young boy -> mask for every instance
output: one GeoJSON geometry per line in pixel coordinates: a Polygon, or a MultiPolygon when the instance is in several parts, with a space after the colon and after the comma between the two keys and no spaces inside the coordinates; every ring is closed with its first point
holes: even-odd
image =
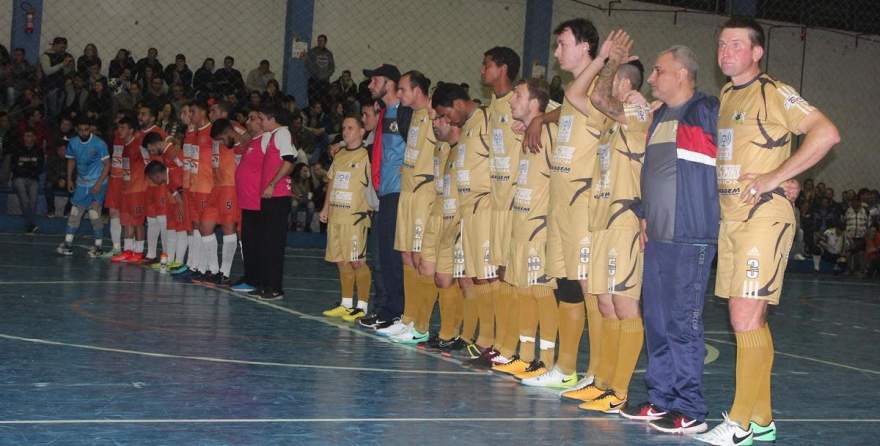
{"type": "Polygon", "coordinates": [[[323,313],[325,316],[340,317],[347,321],[353,321],[364,316],[368,307],[368,302],[371,283],[371,272],[366,263],[367,232],[370,225],[370,208],[366,199],[367,188],[370,183],[371,170],[368,152],[362,143],[365,132],[364,126],[359,117],[348,117],[343,120],[342,131],[345,147],[336,154],[328,175],[332,180],[328,188],[323,208],[320,214],[320,221],[328,224],[325,260],[336,263],[339,269],[342,297],[340,305],[323,313]],[[355,282],[357,286],[358,298],[357,306],[352,305],[355,282]]]}
{"type": "MultiPolygon", "coordinates": [[[[166,190],[161,182],[154,181],[151,177],[147,176],[156,197],[162,199],[161,214],[167,217],[166,225],[167,235],[163,242],[163,252],[166,256],[168,269],[180,268],[187,249],[187,234],[188,224],[184,210],[183,200],[179,193],[176,198],[172,196],[176,189],[166,190]]],[[[183,166],[180,150],[171,137],[163,138],[161,133],[155,132],[149,132],[143,136],[142,147],[148,152],[150,160],[161,162],[167,169],[166,182],[170,184],[179,184],[182,188],[183,166]]],[[[162,268],[157,262],[153,269],[162,268]]]]}

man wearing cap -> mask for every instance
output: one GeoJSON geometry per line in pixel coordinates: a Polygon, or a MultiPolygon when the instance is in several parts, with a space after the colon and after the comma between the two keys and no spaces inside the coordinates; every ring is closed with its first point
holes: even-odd
{"type": "Polygon", "coordinates": [[[390,327],[400,316],[403,310],[402,261],[400,256],[394,249],[394,245],[401,174],[405,148],[405,138],[413,112],[411,108],[400,105],[396,89],[401,76],[397,67],[389,64],[383,64],[373,70],[365,69],[362,73],[370,79],[369,90],[372,98],[378,102],[380,108],[377,127],[372,152],[372,182],[377,191],[379,199],[379,209],[375,223],[379,247],[380,277],[385,290],[385,296],[378,296],[374,301],[373,311],[359,321],[360,325],[378,330],[390,327]]]}

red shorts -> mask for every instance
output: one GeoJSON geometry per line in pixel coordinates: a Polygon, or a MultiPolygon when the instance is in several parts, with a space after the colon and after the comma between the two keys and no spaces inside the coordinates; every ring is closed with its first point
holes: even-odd
{"type": "Polygon", "coordinates": [[[227,225],[236,223],[240,221],[240,211],[237,200],[236,190],[234,186],[215,186],[212,192],[212,196],[214,205],[218,212],[218,216],[217,223],[223,225],[227,225]]]}
{"type": "Polygon", "coordinates": [[[146,193],[146,217],[155,217],[161,215],[166,215],[169,198],[166,187],[154,186],[148,186],[146,193]]]}
{"type": "Polygon", "coordinates": [[[212,194],[206,193],[188,192],[187,199],[187,204],[189,215],[189,219],[194,222],[212,221],[216,222],[218,218],[218,211],[212,200],[212,194]]]}
{"type": "Polygon", "coordinates": [[[188,231],[192,229],[192,224],[187,218],[186,207],[186,203],[182,201],[178,203],[177,199],[172,196],[168,198],[165,211],[166,211],[167,221],[167,229],[174,231],[188,231]]]}
{"type": "Polygon", "coordinates": [[[118,177],[109,177],[108,186],[105,199],[104,206],[109,209],[113,209],[122,210],[122,202],[123,179],[118,177]]]}
{"type": "Polygon", "coordinates": [[[132,192],[130,193],[123,194],[123,205],[120,216],[122,225],[132,226],[143,225],[145,220],[146,212],[146,208],[145,204],[146,198],[146,192],[132,192]]]}

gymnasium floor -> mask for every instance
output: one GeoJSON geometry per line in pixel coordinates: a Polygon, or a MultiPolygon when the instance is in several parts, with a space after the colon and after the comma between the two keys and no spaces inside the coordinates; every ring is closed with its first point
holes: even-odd
{"type": "MultiPolygon", "coordinates": [[[[173,282],[169,277],[135,266],[122,266],[88,258],[82,245],[73,258],[61,258],[53,252],[61,236],[0,234],[0,445],[149,445],[458,444],[592,444],[625,445],[696,444],[690,439],[656,434],[646,426],[613,416],[592,415],[560,401],[553,392],[521,387],[511,379],[461,368],[456,361],[393,344],[347,324],[318,316],[339,297],[335,269],[323,261],[320,249],[287,249],[285,300],[276,303],[262,302],[223,290],[173,282]]],[[[782,304],[771,316],[776,348],[774,404],[781,444],[877,444],[880,426],[874,407],[880,399],[880,283],[792,274],[788,276],[782,304]]],[[[735,345],[725,320],[725,304],[709,297],[705,311],[708,351],[704,385],[714,425],[732,399],[735,345]]],[[[631,402],[645,399],[641,370],[631,384],[631,402]]]]}

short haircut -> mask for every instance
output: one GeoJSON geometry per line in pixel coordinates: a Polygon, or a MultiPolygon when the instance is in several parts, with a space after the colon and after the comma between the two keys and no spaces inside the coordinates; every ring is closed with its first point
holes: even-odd
{"type": "Polygon", "coordinates": [[[157,132],[149,132],[144,136],[142,140],[142,144],[141,144],[143,148],[148,148],[152,144],[158,143],[163,141],[162,136],[157,132]]]}
{"type": "Polygon", "coordinates": [[[372,99],[367,99],[365,98],[360,100],[359,104],[362,111],[365,109],[374,109],[376,102],[376,101],[372,99]]]}
{"type": "Polygon", "coordinates": [[[217,106],[218,108],[228,114],[232,112],[231,106],[228,101],[224,100],[217,100],[219,101],[215,101],[213,105],[217,106]]]}
{"type": "Polygon", "coordinates": [[[275,105],[268,105],[261,108],[259,112],[268,118],[274,119],[278,123],[283,125],[287,125],[290,121],[290,113],[285,109],[279,106],[275,105]]]}
{"type": "Polygon", "coordinates": [[[753,17],[733,16],[726,21],[722,26],[722,29],[739,28],[748,29],[750,40],[753,46],[765,47],[765,36],[763,28],[753,17]]]}
{"type": "Polygon", "coordinates": [[[506,67],[508,79],[512,82],[518,77],[520,66],[520,58],[515,51],[507,47],[495,46],[484,53],[484,56],[489,57],[497,65],[505,65],[506,67]]]}
{"type": "Polygon", "coordinates": [[[633,89],[637,91],[640,90],[643,84],[644,72],[644,67],[639,60],[634,60],[621,65],[618,67],[617,76],[623,79],[628,79],[633,89]]]}
{"type": "Polygon", "coordinates": [[[348,114],[344,117],[343,121],[346,119],[352,119],[358,124],[359,128],[363,129],[365,125],[360,115],[354,114],[348,114]]]}
{"type": "Polygon", "coordinates": [[[693,50],[686,46],[682,45],[674,45],[661,53],[662,54],[670,53],[674,59],[683,66],[688,73],[689,78],[696,83],[699,68],[696,55],[693,50]]]}
{"type": "Polygon", "coordinates": [[[134,119],[130,116],[127,115],[122,117],[117,121],[117,125],[120,126],[125,125],[132,129],[137,129],[138,127],[135,119],[134,119]]]}
{"type": "Polygon", "coordinates": [[[432,106],[436,107],[440,106],[445,107],[452,107],[455,100],[460,100],[467,101],[471,99],[462,86],[458,84],[442,82],[438,82],[437,86],[432,96],[432,106]]]}
{"type": "Polygon", "coordinates": [[[322,34],[317,37],[319,39],[323,38],[324,39],[326,40],[324,41],[328,40],[326,35],[324,34],[322,34]]]}
{"type": "Polygon", "coordinates": [[[175,57],[175,61],[180,60],[184,60],[185,62],[186,58],[185,55],[181,53],[178,53],[175,57]]]}
{"type": "Polygon", "coordinates": [[[529,94],[529,100],[537,99],[539,106],[539,111],[543,113],[545,111],[550,99],[549,92],[549,88],[545,80],[537,78],[533,78],[526,80],[522,80],[516,85],[526,84],[529,94]]]}
{"type": "Polygon", "coordinates": [[[264,59],[260,61],[259,65],[265,65],[269,66],[270,64],[268,60],[264,59]]]}
{"type": "Polygon", "coordinates": [[[220,138],[227,130],[232,128],[232,125],[229,119],[222,118],[224,119],[217,119],[212,123],[210,135],[212,140],[216,140],[220,138]]]}
{"type": "Polygon", "coordinates": [[[574,37],[577,43],[585,42],[589,44],[589,54],[591,58],[595,58],[598,50],[599,35],[597,30],[592,22],[584,18],[576,18],[560,23],[554,30],[553,35],[561,35],[566,29],[570,30],[574,37]]]}
{"type": "Polygon", "coordinates": [[[145,175],[148,177],[165,172],[166,167],[163,163],[159,161],[153,160],[148,163],[145,167],[145,175]]]}
{"type": "Polygon", "coordinates": [[[428,95],[430,91],[431,80],[425,76],[422,72],[416,70],[412,70],[403,74],[401,77],[408,76],[410,81],[410,86],[413,88],[419,88],[423,94],[428,95]]]}
{"type": "Polygon", "coordinates": [[[207,113],[209,110],[209,106],[207,102],[203,100],[195,100],[190,103],[191,108],[192,107],[197,108],[207,113]]]}
{"type": "Polygon", "coordinates": [[[154,117],[154,119],[157,115],[157,110],[154,104],[146,102],[143,102],[138,105],[138,109],[143,108],[144,108],[148,109],[150,116],[154,117]]]}
{"type": "Polygon", "coordinates": [[[34,128],[30,127],[26,127],[22,133],[22,135],[27,134],[29,134],[36,135],[36,131],[34,128]]]}
{"type": "Polygon", "coordinates": [[[84,116],[78,116],[74,123],[76,127],[77,126],[85,125],[87,126],[91,126],[95,125],[94,120],[88,117],[84,116]]]}
{"type": "Polygon", "coordinates": [[[234,57],[230,56],[225,56],[224,60],[224,64],[227,61],[231,61],[233,64],[235,60],[234,57]]]}

